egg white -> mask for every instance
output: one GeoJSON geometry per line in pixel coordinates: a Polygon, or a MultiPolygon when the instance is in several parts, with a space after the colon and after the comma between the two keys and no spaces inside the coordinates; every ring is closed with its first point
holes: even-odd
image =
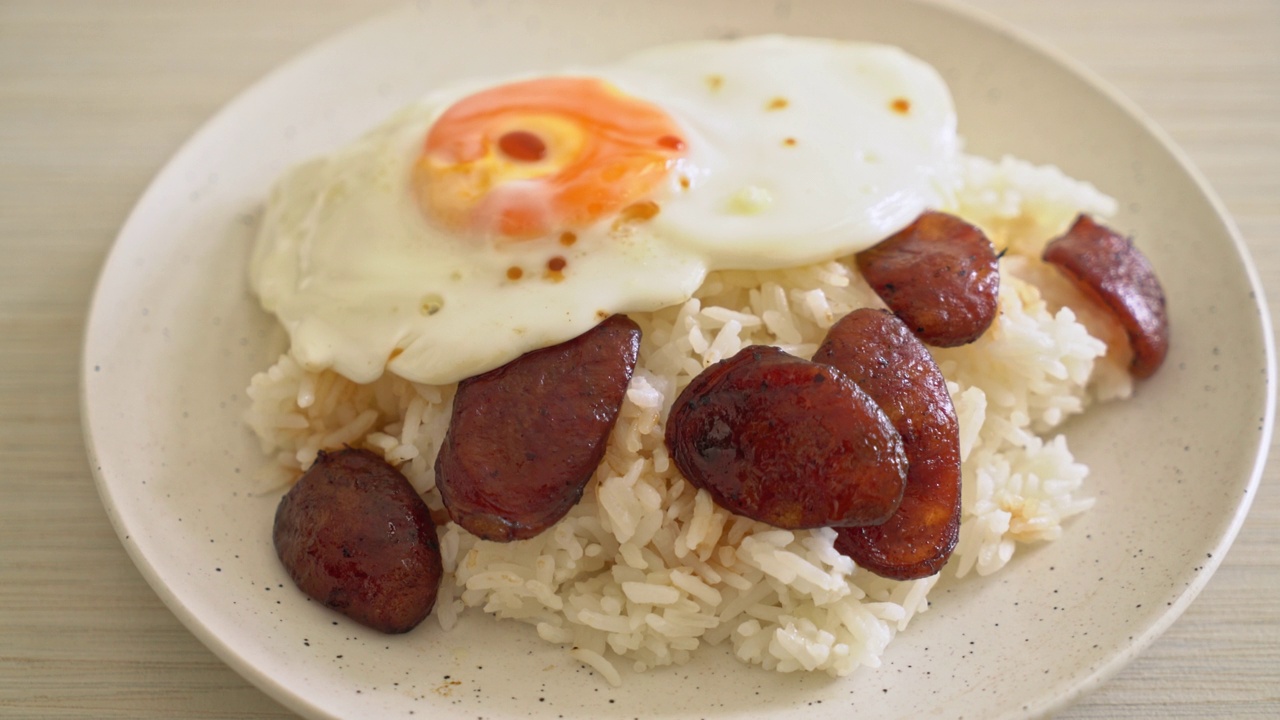
{"type": "Polygon", "coordinates": [[[270,196],[251,263],[251,282],[265,309],[276,314],[291,335],[291,353],[308,370],[331,368],[357,382],[373,382],[387,369],[412,381],[439,384],[460,380],[584,332],[609,314],[655,310],[687,300],[710,270],[779,268],[830,259],[866,248],[911,222],[924,208],[945,206],[958,152],[954,110],[946,85],[931,67],[893,47],[769,36],[733,41],[702,42],[654,48],[613,65],[567,73],[605,78],[625,92],[661,106],[685,129],[688,152],[652,199],[661,207],[656,218],[618,230],[612,218],[576,231],[576,242],[567,246],[554,236],[518,242],[455,236],[425,218],[409,186],[412,171],[431,123],[453,102],[481,86],[473,83],[443,89],[406,108],[365,136],[331,155],[293,168],[270,196]]]}

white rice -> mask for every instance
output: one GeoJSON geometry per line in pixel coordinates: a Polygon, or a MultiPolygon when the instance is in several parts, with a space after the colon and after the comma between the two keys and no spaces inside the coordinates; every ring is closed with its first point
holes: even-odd
{"type": "MultiPolygon", "coordinates": [[[[787,531],[729,514],[679,476],[662,442],[665,416],[679,391],[701,370],[751,344],[772,344],[803,357],[811,356],[832,324],[851,309],[882,304],[846,259],[778,271],[713,273],[691,301],[653,313],[630,315],[644,330],[640,360],[605,457],[579,504],[557,525],[533,539],[507,544],[480,541],[450,521],[439,531],[446,574],[433,615],[447,631],[468,607],[530,624],[545,641],[561,645],[615,686],[630,671],[683,663],[702,646],[729,643],[739,660],[782,672],[823,670],[835,676],[878,665],[888,642],[929,606],[927,596],[939,576],[907,582],[886,580],[862,569],[833,549],[834,530],[787,531]]],[[[1132,389],[1121,358],[1098,339],[1109,332],[1106,320],[1061,305],[1073,299],[1035,260],[1046,241],[1063,230],[1079,211],[1104,216],[1114,212],[1115,201],[1060,172],[1007,158],[997,163],[968,157],[952,211],[983,228],[1002,250],[1000,315],[987,334],[971,345],[934,352],[951,391],[960,424],[963,485],[961,539],[944,573],[989,575],[1008,564],[1020,544],[1055,540],[1067,519],[1093,505],[1081,492],[1088,469],[1075,461],[1055,427],[1096,400],[1127,396],[1132,389]]],[[[357,385],[331,372],[308,373],[287,355],[251,380],[249,422],[274,460],[267,472],[273,487],[291,482],[322,450],[348,445],[369,448],[399,466],[435,511],[442,507],[434,487],[433,460],[448,424],[453,388],[420,385],[389,375],[369,385],[357,385]]]]}

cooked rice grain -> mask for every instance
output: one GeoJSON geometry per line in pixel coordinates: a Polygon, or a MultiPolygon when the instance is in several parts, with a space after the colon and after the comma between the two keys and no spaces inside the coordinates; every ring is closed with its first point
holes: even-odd
{"type": "MultiPolygon", "coordinates": [[[[927,597],[938,577],[903,582],[884,579],[862,570],[833,548],[834,530],[786,531],[729,514],[679,476],[663,445],[664,420],[678,392],[703,369],[753,343],[770,344],[808,358],[833,322],[854,308],[882,304],[846,260],[781,270],[714,272],[689,302],[648,314],[631,315],[644,331],[638,366],[603,461],[581,502],[555,527],[532,539],[506,544],[480,541],[450,522],[440,530],[446,573],[434,615],[447,631],[468,607],[533,625],[541,639],[570,647],[569,653],[615,686],[623,681],[619,666],[636,671],[685,662],[701,645],[729,643],[740,660],[781,672],[822,670],[837,676],[878,665],[886,645],[929,605],[927,597]]],[[[997,162],[967,157],[952,211],[981,226],[1008,254],[1002,261],[1001,314],[989,332],[970,346],[935,351],[959,416],[963,478],[963,522],[956,552],[944,573],[989,575],[1010,562],[1020,544],[1054,540],[1064,521],[1093,504],[1081,492],[1088,469],[1075,462],[1055,427],[1096,399],[1128,396],[1131,387],[1121,363],[1096,336],[1106,328],[1063,305],[1059,287],[1041,291],[1036,264],[1040,248],[1082,211],[1102,215],[1114,212],[1115,201],[1055,170],[1007,158],[997,162]]],[[[272,462],[263,481],[271,488],[292,481],[322,450],[346,445],[368,448],[398,465],[434,509],[441,509],[432,466],[449,419],[453,389],[412,383],[388,374],[370,385],[357,385],[329,371],[309,373],[287,355],[251,381],[248,420],[272,462]]]]}

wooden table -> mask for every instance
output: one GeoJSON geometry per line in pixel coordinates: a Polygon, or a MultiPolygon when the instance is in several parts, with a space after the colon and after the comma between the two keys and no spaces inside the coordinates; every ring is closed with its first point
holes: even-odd
{"type": "MultiPolygon", "coordinates": [[[[227,668],[182,627],[141,578],[116,539],[97,497],[81,441],[77,392],[78,352],[93,281],[119,227],[154,173],[198,125],[258,76],[320,39],[390,3],[343,0],[58,0],[0,0],[0,342],[0,716],[30,718],[284,718],[292,715],[227,668]]],[[[1207,175],[1240,225],[1276,307],[1280,274],[1280,3],[1275,0],[973,0],[973,4],[1043,37],[1114,83],[1168,131],[1207,175]]],[[[1071,718],[1280,717],[1280,458],[1272,459],[1244,530],[1216,576],[1190,610],[1146,654],[1062,716],[1071,718]]]]}

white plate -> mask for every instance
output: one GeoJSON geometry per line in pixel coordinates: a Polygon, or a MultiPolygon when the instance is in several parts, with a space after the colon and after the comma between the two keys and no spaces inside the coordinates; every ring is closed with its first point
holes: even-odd
{"type": "Polygon", "coordinates": [[[1112,92],[1071,64],[995,23],[949,5],[897,0],[631,2],[515,0],[507,2],[419,3],[362,25],[303,55],[246,92],[197,133],[155,180],[124,227],[102,274],[88,325],[83,368],[84,422],[101,496],[122,541],[151,585],[186,626],[232,667],[281,702],[308,717],[557,718],[820,717],[1023,717],[1058,709],[1114,672],[1161,633],[1201,590],[1234,537],[1251,501],[1271,432],[1274,373],[1271,337],[1257,278],[1238,235],[1208,189],[1161,133],[1112,92]],[[1135,234],[1157,267],[1170,300],[1174,346],[1166,366],[1131,402],[1102,408],[1068,427],[1072,448],[1094,469],[1087,488],[1099,498],[1095,509],[1070,523],[1062,540],[1024,551],[996,578],[951,584],[888,650],[883,668],[844,678],[774,674],[742,666],[715,648],[689,666],[630,676],[615,690],[522,625],[473,616],[449,634],[430,621],[406,636],[383,637],[308,602],[291,585],[270,547],[270,525],[277,497],[252,495],[248,476],[263,458],[241,421],[248,378],[284,347],[280,333],[247,292],[245,265],[255,212],[277,174],[296,161],[335,147],[442,80],[608,60],[635,49],[679,39],[763,32],[833,36],[894,42],[933,63],[952,85],[969,151],[1057,164],[1123,201],[1116,225],[1135,234]]]}

